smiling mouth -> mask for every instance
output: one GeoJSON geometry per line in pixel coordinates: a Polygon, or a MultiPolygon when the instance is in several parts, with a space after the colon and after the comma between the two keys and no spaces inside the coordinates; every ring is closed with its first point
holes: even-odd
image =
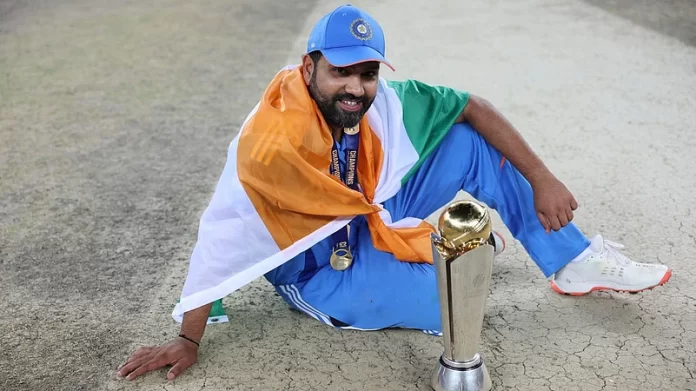
{"type": "Polygon", "coordinates": [[[362,107],[362,102],[358,101],[348,100],[340,100],[338,101],[339,105],[343,110],[352,112],[359,111],[362,107]]]}

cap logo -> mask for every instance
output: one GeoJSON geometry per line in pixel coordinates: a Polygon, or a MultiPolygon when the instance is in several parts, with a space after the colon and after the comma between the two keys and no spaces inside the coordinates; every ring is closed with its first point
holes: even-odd
{"type": "Polygon", "coordinates": [[[358,19],[354,20],[351,24],[350,28],[352,35],[356,38],[360,40],[368,40],[372,38],[372,30],[368,23],[363,19],[358,19]]]}

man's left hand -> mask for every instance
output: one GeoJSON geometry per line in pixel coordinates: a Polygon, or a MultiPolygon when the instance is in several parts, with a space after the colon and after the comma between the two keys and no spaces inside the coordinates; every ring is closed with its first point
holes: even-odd
{"type": "Polygon", "coordinates": [[[553,176],[545,176],[545,177],[531,181],[534,194],[534,199],[537,215],[546,232],[550,233],[551,229],[558,231],[572,221],[574,216],[573,211],[578,208],[578,204],[574,197],[563,183],[553,176]]]}

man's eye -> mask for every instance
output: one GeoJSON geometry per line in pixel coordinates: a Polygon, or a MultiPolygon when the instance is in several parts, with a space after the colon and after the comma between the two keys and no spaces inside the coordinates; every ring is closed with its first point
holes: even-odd
{"type": "Polygon", "coordinates": [[[342,75],[346,75],[348,73],[346,69],[344,68],[334,68],[334,71],[339,74],[342,75]]]}

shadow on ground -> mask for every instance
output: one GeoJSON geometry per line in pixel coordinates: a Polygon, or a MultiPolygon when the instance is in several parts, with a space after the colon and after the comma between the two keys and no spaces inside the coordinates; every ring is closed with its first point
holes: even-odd
{"type": "Polygon", "coordinates": [[[662,34],[676,38],[690,46],[696,46],[696,0],[667,0],[663,1],[643,0],[582,0],[585,2],[618,16],[629,20],[641,26],[649,28],[662,34]]]}

